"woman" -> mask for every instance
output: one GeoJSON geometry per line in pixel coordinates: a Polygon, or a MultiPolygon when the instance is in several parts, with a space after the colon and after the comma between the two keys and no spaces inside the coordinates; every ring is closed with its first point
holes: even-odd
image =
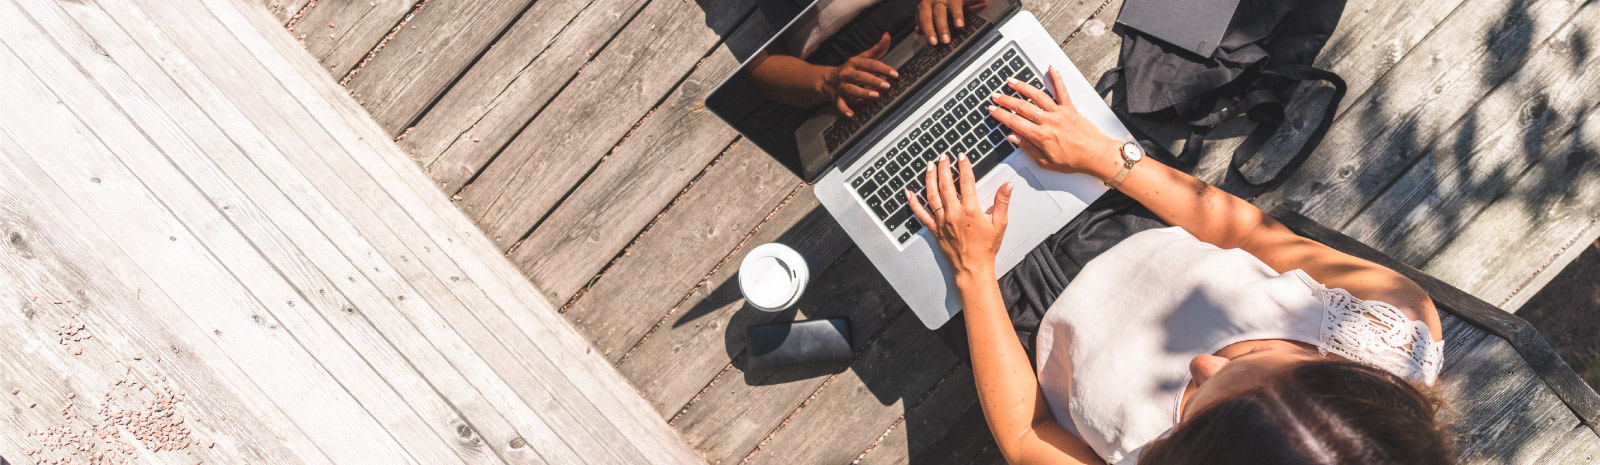
{"type": "MultiPolygon", "coordinates": [[[[1011,463],[1311,463],[1414,464],[1447,463],[1448,447],[1434,421],[1435,403],[1413,384],[1431,384],[1438,374],[1443,345],[1438,314],[1424,290],[1396,272],[1299,237],[1245,201],[1159,163],[1131,162],[1123,142],[1108,138],[1074,110],[1064,91],[1055,100],[1040,90],[1014,81],[1008,84],[1027,100],[996,94],[990,113],[1015,132],[1009,138],[1046,169],[1092,175],[1117,189],[1101,200],[1125,195],[1169,226],[1132,233],[1086,262],[1038,319],[1035,372],[1007,309],[993,263],[1006,225],[1011,185],[1001,186],[990,215],[978,204],[969,164],[962,156],[954,168],[945,156],[927,174],[926,207],[908,190],[915,217],[930,228],[955,275],[980,403],[1001,452],[1011,463]],[[961,170],[960,185],[952,184],[951,169],[961,170]]],[[[1055,89],[1066,88],[1060,73],[1047,72],[1055,89]]],[[[1065,262],[1034,267],[1073,267],[1065,262]]]]}

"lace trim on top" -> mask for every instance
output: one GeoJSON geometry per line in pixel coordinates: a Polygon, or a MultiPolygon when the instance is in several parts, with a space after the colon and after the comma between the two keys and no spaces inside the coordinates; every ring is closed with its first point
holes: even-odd
{"type": "Polygon", "coordinates": [[[1325,287],[1317,293],[1325,308],[1318,347],[1321,355],[1334,353],[1356,362],[1380,368],[1407,379],[1431,385],[1436,381],[1442,365],[1444,343],[1434,341],[1425,323],[1407,318],[1398,308],[1384,302],[1363,300],[1353,296],[1343,289],[1325,287]]]}

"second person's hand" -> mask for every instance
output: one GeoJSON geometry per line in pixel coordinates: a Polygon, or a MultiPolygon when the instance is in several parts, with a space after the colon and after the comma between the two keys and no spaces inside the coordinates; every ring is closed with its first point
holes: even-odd
{"type": "Polygon", "coordinates": [[[918,6],[919,23],[917,28],[926,38],[929,45],[946,44],[951,43],[951,30],[965,27],[965,17],[966,13],[978,10],[987,5],[987,0],[921,0],[918,6]]]}
{"type": "Polygon", "coordinates": [[[885,31],[878,43],[871,48],[850,58],[843,64],[830,70],[824,79],[821,90],[835,106],[837,110],[847,118],[852,118],[856,115],[850,107],[850,103],[881,97],[880,91],[887,91],[892,87],[887,79],[898,77],[898,72],[892,67],[879,60],[888,52],[891,44],[891,35],[885,31]]]}

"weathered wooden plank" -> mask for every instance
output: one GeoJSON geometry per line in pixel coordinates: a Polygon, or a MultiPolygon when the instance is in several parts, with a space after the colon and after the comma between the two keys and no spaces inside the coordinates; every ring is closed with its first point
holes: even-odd
{"type": "MultiPolygon", "coordinates": [[[[173,78],[185,87],[184,92],[204,105],[212,117],[229,128],[229,136],[244,150],[251,152],[251,159],[245,162],[260,166],[280,183],[289,178],[290,186],[282,191],[298,196],[297,207],[322,224],[318,227],[330,230],[329,238],[343,247],[358,249],[343,254],[357,263],[357,268],[371,268],[373,273],[363,273],[352,270],[340,274],[347,275],[350,282],[356,282],[355,276],[362,275],[385,286],[385,294],[402,297],[395,305],[411,312],[408,316],[383,317],[383,307],[359,306],[362,313],[379,312],[376,321],[392,320],[396,322],[413,321],[430,333],[430,339],[438,343],[476,386],[463,387],[447,373],[443,379],[434,379],[440,391],[457,399],[451,401],[470,418],[471,422],[491,439],[502,439],[493,443],[502,445],[517,435],[502,426],[507,420],[496,418],[495,409],[505,409],[515,427],[537,444],[550,444],[542,453],[556,458],[571,457],[548,427],[504,386],[505,381],[496,377],[471,350],[466,349],[454,333],[442,330],[449,327],[432,314],[430,309],[421,308],[420,300],[405,301],[402,296],[408,294],[419,295],[437,307],[448,295],[435,297],[432,282],[442,278],[420,279],[413,276],[406,276],[410,283],[395,283],[395,271],[379,257],[379,253],[361,243],[362,236],[379,239],[392,238],[384,226],[356,234],[335,215],[322,214],[330,209],[318,189],[303,184],[295,185],[293,181],[299,174],[281,162],[273,143],[285,145],[287,149],[299,153],[311,154],[318,152],[300,141],[296,134],[282,132],[286,125],[274,126],[274,134],[284,136],[273,142],[248,123],[241,112],[204,78],[194,71],[193,64],[158,37],[144,36],[138,41],[144,46],[168,58],[162,61],[173,78]],[[471,399],[478,394],[474,390],[494,398],[493,407],[471,399]]],[[[119,20],[134,23],[130,30],[139,31],[137,20],[144,20],[142,13],[136,10],[124,10],[115,15],[119,20]]],[[[530,453],[515,447],[499,452],[516,460],[527,460],[530,453]]],[[[250,113],[259,117],[271,114],[270,106],[250,109],[250,113]]],[[[211,152],[225,168],[227,149],[211,152]]],[[[335,198],[354,199],[361,197],[330,190],[335,198]]],[[[389,260],[401,265],[403,271],[409,263],[402,254],[396,262],[391,254],[389,260]]],[[[456,429],[451,435],[472,433],[472,429],[456,429]]],[[[472,326],[462,326],[457,318],[457,331],[466,331],[472,326]]],[[[345,306],[346,312],[353,314],[357,306],[345,306]]],[[[480,439],[474,436],[463,440],[475,443],[480,439]]],[[[430,360],[424,357],[417,364],[426,365],[430,360]]],[[[366,208],[357,208],[353,211],[366,212],[366,208]]],[[[393,224],[375,221],[370,224],[393,224]]],[[[341,279],[334,279],[334,283],[343,283],[341,279]]],[[[158,80],[150,86],[159,86],[158,80]]],[[[313,171],[322,174],[328,170],[313,171]]],[[[549,401],[539,401],[541,406],[549,401]]],[[[338,251],[328,255],[337,256],[338,251]]]]}
{"type": "MultiPolygon", "coordinates": [[[[729,356],[735,360],[683,410],[673,423],[685,440],[713,461],[741,460],[827,379],[844,368],[844,364],[804,368],[748,371],[745,356],[745,329],[751,325],[779,321],[846,317],[850,319],[852,341],[858,355],[881,333],[886,333],[885,325],[905,311],[897,296],[880,292],[887,284],[860,252],[851,252],[823,275],[814,276],[809,296],[802,297],[795,310],[779,316],[745,307],[726,324],[710,323],[711,329],[726,328],[723,335],[729,356]]],[[[888,428],[885,422],[873,437],[888,428]]],[[[729,293],[720,289],[712,295],[729,293]]],[[[636,384],[644,385],[644,379],[637,379],[636,384]]]]}
{"type": "MultiPolygon", "coordinates": [[[[767,313],[746,309],[736,279],[740,256],[734,256],[702,285],[693,288],[659,327],[652,331],[617,365],[617,369],[636,386],[639,392],[662,417],[671,418],[698,393],[742,351],[744,343],[742,332],[747,325],[775,321],[793,313],[767,313]]],[[[749,244],[781,242],[795,249],[808,260],[808,266],[817,271],[812,282],[820,282],[824,277],[821,273],[834,263],[829,257],[838,257],[852,245],[837,224],[818,204],[808,188],[798,194],[749,240],[749,244]]]]}
{"type": "Polygon", "coordinates": [[[312,59],[291,51],[297,48],[287,37],[273,34],[275,27],[264,17],[249,17],[228,6],[227,0],[205,0],[207,7],[263,66],[262,72],[273,74],[288,91],[283,98],[300,102],[299,120],[316,122],[342,151],[327,155],[340,179],[358,180],[377,191],[359,196],[363,200],[385,198],[389,201],[372,203],[373,209],[392,214],[391,202],[404,210],[390,220],[407,238],[428,238],[432,241],[413,239],[412,253],[439,276],[451,276],[444,284],[459,295],[516,355],[525,355],[529,370],[561,374],[551,382],[573,386],[583,391],[600,414],[628,435],[633,445],[657,462],[696,463],[692,453],[604,359],[588,353],[592,348],[495,249],[473,224],[450,205],[354,101],[339,88],[326,84],[312,59]],[[543,351],[561,350],[560,355],[533,356],[543,351]]]}
{"type": "MultiPolygon", "coordinates": [[[[562,377],[553,369],[531,368],[523,365],[526,359],[545,356],[539,349],[524,341],[524,346],[511,351],[497,342],[497,338],[483,327],[479,317],[462,307],[461,297],[443,291],[432,295],[400,285],[387,293],[404,305],[419,309],[420,316],[392,318],[401,322],[418,318],[427,318],[437,321],[436,326],[444,328],[454,327],[466,334],[468,339],[477,342],[475,349],[491,356],[505,379],[498,379],[488,367],[476,366],[474,375],[488,385],[478,388],[503,396],[509,416],[518,418],[518,423],[527,428],[524,439],[508,428],[489,437],[497,451],[505,447],[505,452],[537,460],[519,445],[533,439],[545,450],[538,451],[557,459],[561,457],[576,458],[562,443],[581,445],[586,455],[605,461],[624,461],[643,460],[642,456],[626,446],[617,448],[616,444],[627,444],[626,435],[616,430],[606,417],[586,399],[584,390],[550,380],[562,377]],[[523,402],[536,406],[540,414],[535,418],[530,411],[513,407],[523,402]],[[441,315],[425,314],[428,304],[444,309],[441,315]],[[407,294],[433,301],[425,305],[414,299],[405,305],[407,294]],[[555,430],[562,432],[559,438],[538,417],[551,422],[555,430]],[[513,387],[521,392],[521,401],[511,394],[513,387]]],[[[253,89],[235,87],[228,91],[243,101],[252,115],[274,121],[276,137],[281,142],[296,139],[292,122],[305,118],[275,115],[274,97],[251,98],[253,89]]],[[[321,134],[311,145],[291,143],[283,150],[305,157],[329,157],[327,148],[318,153],[309,147],[334,144],[321,134]]],[[[371,219],[363,222],[379,235],[388,234],[388,229],[407,221],[404,212],[397,212],[397,216],[386,220],[371,219]]],[[[406,251],[403,245],[391,245],[384,259],[410,269],[407,256],[416,251],[406,251]]],[[[406,275],[430,286],[424,289],[432,290],[442,288],[431,273],[412,271],[406,275]]],[[[457,348],[465,359],[457,361],[475,365],[482,365],[463,342],[457,348]]],[[[392,280],[395,271],[386,264],[371,267],[373,275],[383,275],[392,280]]],[[[324,177],[332,175],[332,171],[318,160],[317,165],[304,170],[324,177]]],[[[370,208],[393,211],[395,206],[377,207],[356,204],[347,206],[347,211],[360,211],[370,208]]],[[[383,199],[382,196],[335,195],[355,204],[359,198],[383,199]]],[[[458,428],[451,424],[453,435],[476,434],[469,428],[458,428]]],[[[226,58],[211,56],[198,61],[226,64],[226,58]]],[[[350,276],[351,282],[362,272],[343,269],[339,276],[350,276]]],[[[482,441],[474,436],[460,439],[475,446],[482,441]]],[[[459,342],[460,336],[438,334],[451,342],[459,342]]],[[[351,251],[346,254],[377,256],[377,253],[351,251]]],[[[401,335],[393,339],[426,340],[421,337],[409,337],[401,335]]],[[[492,426],[490,416],[480,420],[492,426]]],[[[289,97],[279,88],[280,99],[289,97]]],[[[382,320],[382,315],[362,316],[382,320]]],[[[498,326],[506,329],[512,326],[507,322],[498,326]]],[[[467,408],[474,404],[461,399],[467,408]]],[[[492,413],[493,408],[486,408],[485,415],[492,413]]],[[[363,309],[362,313],[372,313],[371,309],[363,309]]],[[[455,381],[446,377],[440,382],[455,381]]],[[[359,236],[373,233],[353,233],[359,236]]]]}
{"type": "MultiPolygon", "coordinates": [[[[508,248],[528,234],[585,177],[636,124],[648,118],[648,112],[706,57],[721,38],[702,25],[708,16],[727,15],[742,17],[754,10],[750,0],[717,0],[704,6],[686,2],[652,2],[560,93],[501,153],[463,193],[459,205],[501,248],[508,248]]],[[[697,165],[677,167],[695,172],[705,165],[703,161],[697,165]]],[[[534,285],[549,292],[546,284],[535,276],[534,285]]],[[[640,185],[653,184],[653,179],[634,179],[640,185]]],[[[520,264],[526,272],[530,265],[520,264]]]]}
{"type": "MultiPolygon", "coordinates": [[[[1475,108],[1443,135],[1437,143],[1344,227],[1348,234],[1403,261],[1421,264],[1447,243],[1522,176],[1532,174],[1552,181],[1581,179],[1592,173],[1580,171],[1552,172],[1544,160],[1565,156],[1570,152],[1561,146],[1569,130],[1580,123],[1600,100],[1586,91],[1600,84],[1600,78],[1580,71],[1600,60],[1569,45],[1574,41],[1600,33],[1600,8],[1587,7],[1533,54],[1524,66],[1479,101],[1475,108]]],[[[1523,199],[1531,213],[1554,201],[1550,199],[1523,199]]],[[[1547,260],[1543,253],[1529,251],[1538,264],[1521,268],[1535,269],[1547,260]]]]}
{"type": "MultiPolygon", "coordinates": [[[[330,463],[328,457],[274,405],[274,401],[246,379],[239,367],[182,315],[177,304],[113,247],[96,247],[110,243],[75,206],[47,199],[61,191],[33,184],[12,161],[24,155],[0,132],[0,233],[5,239],[5,253],[0,253],[1,300],[8,303],[0,322],[9,342],[0,347],[0,387],[8,419],[0,424],[0,455],[24,459],[23,449],[46,449],[28,432],[57,427],[67,422],[57,411],[69,399],[79,406],[75,425],[82,429],[103,418],[93,406],[103,404],[103,393],[127,378],[153,385],[152,371],[171,377],[167,384],[186,395],[181,407],[196,445],[217,442],[218,448],[195,447],[177,452],[219,462],[298,463],[330,463]],[[73,323],[83,324],[91,338],[74,344],[82,354],[70,355],[69,346],[58,343],[58,328],[73,323]],[[124,368],[138,363],[137,375],[124,368]]],[[[136,407],[119,401],[123,409],[136,407]]]]}
{"type": "MultiPolygon", "coordinates": [[[[326,71],[336,79],[342,78],[361,63],[374,48],[410,14],[421,0],[373,0],[366,2],[358,0],[318,2],[304,10],[287,31],[303,43],[307,51],[322,64],[326,71]]],[[[436,8],[445,7],[441,2],[436,8]]],[[[414,34],[421,31],[407,31],[414,34]]]]}
{"type": "MultiPolygon", "coordinates": [[[[553,205],[539,224],[510,257],[553,301],[565,301],[581,288],[656,216],[702,168],[735,142],[736,132],[700,104],[708,92],[740,63],[725,43],[708,57],[627,136],[627,140],[616,147],[558,203],[553,205]]],[[[729,42],[759,42],[771,33],[757,14],[734,32],[729,42]]],[[[751,148],[752,156],[766,158],[759,149],[751,148]]],[[[476,182],[474,187],[493,187],[476,182]]]]}
{"type": "MultiPolygon", "coordinates": [[[[217,257],[266,308],[338,381],[417,460],[477,463],[503,463],[498,458],[479,449],[445,441],[463,420],[378,332],[362,321],[328,319],[350,304],[311,289],[331,288],[284,237],[239,195],[207,196],[191,183],[210,184],[217,178],[186,176],[169,161],[202,153],[166,118],[158,117],[160,110],[131,101],[116,101],[117,96],[142,95],[142,90],[114,77],[101,78],[98,90],[91,75],[81,75],[69,68],[75,63],[44,43],[28,43],[26,31],[20,40],[4,38],[14,48],[26,48],[21,58],[39,75],[48,75],[55,94],[110,148],[102,159],[87,154],[83,161],[104,166],[125,166],[181,225],[198,233],[197,240],[217,257]],[[226,215],[217,205],[235,206],[226,215]],[[114,102],[101,100],[101,91],[114,102]]],[[[84,43],[67,43],[62,31],[55,33],[59,46],[89,46],[84,43]]],[[[99,65],[92,62],[75,62],[78,71],[99,65]]],[[[16,29],[21,26],[0,19],[0,26],[16,29]]],[[[22,19],[20,13],[0,16],[22,19]]],[[[0,5],[0,10],[10,10],[12,5],[0,5]]]]}
{"type": "MultiPolygon", "coordinates": [[[[391,363],[414,366],[428,380],[424,392],[436,392],[454,413],[434,420],[467,449],[481,449],[480,442],[503,445],[519,436],[518,428],[536,443],[551,444],[545,454],[556,458],[577,459],[543,420],[514,395],[441,315],[461,311],[448,293],[438,293],[437,277],[419,273],[403,277],[389,263],[409,264],[402,254],[380,252],[364,238],[388,232],[386,223],[371,221],[366,231],[357,231],[321,194],[286,163],[268,138],[207,80],[178,67],[170,78],[139,47],[157,50],[169,60],[188,61],[158,37],[148,36],[137,42],[120,34],[119,26],[93,4],[65,4],[78,22],[96,33],[95,41],[130,74],[118,77],[112,69],[96,79],[131,81],[154,98],[148,103],[136,96],[115,96],[125,108],[156,105],[179,121],[215,121],[227,130],[207,124],[185,124],[184,134],[204,147],[201,152],[164,140],[156,141],[168,147],[169,159],[206,189],[206,194],[226,206],[234,222],[271,220],[304,256],[318,272],[306,278],[312,283],[296,283],[310,297],[334,311],[323,316],[346,333],[363,331],[359,325],[373,325],[405,358],[391,363]],[[281,190],[268,176],[287,186],[281,190]],[[423,298],[405,300],[406,294],[423,298]]],[[[494,451],[512,462],[540,462],[540,458],[524,448],[494,451]]],[[[315,153],[302,143],[290,143],[291,135],[277,142],[302,153],[315,153]]],[[[455,318],[455,328],[475,328],[455,318]]],[[[138,19],[137,15],[120,15],[128,23],[138,19]]],[[[294,269],[293,259],[279,267],[294,269]]],[[[81,63],[98,55],[87,55],[78,58],[81,63]]],[[[385,372],[409,371],[390,366],[385,372]]],[[[259,117],[271,112],[251,111],[259,117]]],[[[362,350],[370,359],[374,351],[362,350]]],[[[283,257],[267,257],[277,263],[283,257]]]]}
{"type": "Polygon", "coordinates": [[[846,463],[851,461],[895,421],[903,416],[907,406],[921,398],[958,362],[955,354],[917,319],[902,312],[880,338],[860,353],[847,370],[826,382],[804,407],[792,415],[770,438],[755,449],[749,463],[846,463]]]}
{"type": "MultiPolygon", "coordinates": [[[[1484,94],[1510,76],[1539,45],[1577,11],[1578,4],[1565,1],[1540,1],[1468,0],[1450,14],[1363,95],[1344,111],[1309,159],[1281,190],[1263,195],[1258,205],[1288,204],[1321,223],[1342,227],[1355,213],[1452,128],[1452,124],[1468,113],[1484,94]]],[[[1432,8],[1412,3],[1411,8],[1432,8]]]]}
{"type": "Polygon", "coordinates": [[[773,207],[802,187],[788,170],[773,161],[752,144],[736,142],[679,199],[628,247],[629,252],[604,272],[564,314],[589,337],[601,354],[615,363],[680,302],[686,292],[726,260],[737,260],[739,252],[757,244],[740,244],[773,211],[773,207]],[[737,193],[739,201],[730,201],[730,193],[737,193]]]}
{"type": "MultiPolygon", "coordinates": [[[[517,135],[577,74],[636,14],[647,0],[600,0],[587,2],[534,2],[526,13],[454,84],[409,128],[385,126],[392,131],[404,131],[405,137],[397,143],[423,166],[433,180],[447,193],[455,193],[517,135]]],[[[372,105],[394,105],[374,100],[372,105]]],[[[422,113],[420,107],[409,112],[422,113]]]]}
{"type": "Polygon", "coordinates": [[[259,0],[258,3],[263,7],[281,24],[285,25],[312,0],[259,0]]]}
{"type": "Polygon", "coordinates": [[[1596,225],[1600,217],[1600,184],[1593,181],[1600,170],[1600,157],[1596,156],[1596,134],[1600,134],[1600,113],[1592,110],[1581,117],[1583,121],[1562,140],[1551,144],[1547,150],[1556,154],[1531,167],[1496,201],[1481,211],[1471,223],[1457,232],[1452,239],[1420,268],[1502,307],[1515,310],[1579,254],[1585,245],[1595,241],[1600,232],[1596,225]]]}
{"type": "Polygon", "coordinates": [[[994,442],[979,404],[970,365],[963,363],[957,366],[951,376],[941,382],[927,398],[907,411],[902,422],[889,431],[883,440],[861,458],[861,464],[967,463],[980,457],[984,449],[994,447],[994,442]]]}
{"type": "MultiPolygon", "coordinates": [[[[0,52],[0,74],[14,87],[3,107],[6,131],[36,168],[23,168],[41,174],[68,191],[62,200],[70,201],[101,222],[114,246],[126,253],[149,275],[160,278],[156,285],[179,301],[184,314],[197,325],[215,331],[210,338],[225,349],[257,385],[274,395],[306,402],[277,404],[335,461],[379,458],[405,464],[415,460],[330,372],[358,369],[333,346],[338,336],[308,348],[290,336],[287,324],[299,325],[292,314],[271,311],[287,308],[283,303],[268,308],[243,281],[271,284],[261,268],[230,270],[201,243],[200,237],[227,236],[216,221],[193,230],[166,211],[136,176],[120,166],[89,128],[77,123],[65,107],[52,102],[98,97],[98,90],[83,85],[82,78],[49,67],[52,85],[73,85],[76,92],[53,93],[30,74],[17,56],[0,52]],[[340,438],[337,445],[328,438],[340,438]]],[[[30,29],[17,14],[5,15],[8,34],[0,35],[8,44],[30,29]]],[[[122,112],[111,110],[77,115],[105,120],[99,129],[106,132],[122,112]]],[[[139,147],[144,140],[129,138],[124,129],[115,140],[124,151],[139,147]]],[[[366,400],[377,406],[407,408],[392,398],[366,400]]],[[[210,244],[231,251],[249,250],[247,244],[210,244]]],[[[28,64],[59,67],[64,62],[45,60],[28,64]]],[[[282,293],[261,293],[281,303],[299,298],[277,299],[282,293]]],[[[55,49],[53,44],[32,47],[34,53],[55,49]]],[[[418,449],[442,445],[436,440],[417,444],[418,449]]],[[[252,254],[237,253],[237,259],[248,259],[252,254]]],[[[397,428],[414,423],[395,421],[397,428]]]]}
{"type": "MultiPolygon", "coordinates": [[[[370,113],[389,134],[397,135],[409,125],[485,52],[499,35],[527,10],[532,0],[461,0],[424,5],[384,46],[383,50],[371,58],[347,83],[351,93],[363,102],[370,113]]],[[[542,2],[547,3],[583,3],[579,2],[542,2]]]]}
{"type": "Polygon", "coordinates": [[[1536,463],[1573,465],[1592,464],[1600,460],[1600,438],[1593,429],[1581,425],[1572,429],[1563,439],[1540,458],[1536,463]]]}
{"type": "MultiPolygon", "coordinates": [[[[274,186],[261,179],[250,161],[230,157],[243,155],[208,117],[186,102],[185,95],[131,43],[103,28],[97,37],[84,37],[54,4],[30,2],[29,13],[69,56],[45,56],[75,65],[90,82],[97,82],[112,104],[132,115],[148,115],[123,121],[150,141],[151,146],[117,146],[117,158],[147,184],[158,198],[173,204],[197,207],[200,211],[173,209],[176,217],[186,224],[215,221],[218,214],[258,256],[261,265],[270,266],[281,286],[245,282],[261,292],[292,297],[287,308],[275,312],[327,326],[311,326],[306,338],[327,337],[342,338],[357,355],[348,360],[372,371],[367,389],[392,390],[416,418],[390,416],[390,420],[419,421],[432,431],[426,437],[440,441],[463,461],[474,463],[502,463],[498,455],[477,446],[480,441],[459,412],[457,404],[487,405],[460,376],[389,301],[371,282],[335,283],[328,275],[359,274],[325,236],[303,216],[305,212],[286,202],[274,186]],[[118,53],[110,54],[103,45],[120,39],[118,53]],[[227,174],[217,169],[218,162],[238,168],[227,174]],[[439,389],[463,397],[442,399],[439,389]],[[228,175],[250,175],[243,184],[228,175]]],[[[68,100],[68,104],[85,112],[105,112],[100,102],[68,100]]],[[[353,392],[358,398],[384,399],[388,394],[353,392]]],[[[360,370],[344,372],[346,377],[367,375],[360,370]]],[[[353,389],[362,390],[362,381],[346,382],[353,389]]],[[[232,266],[259,266],[248,260],[232,266]]],[[[301,327],[291,323],[285,325],[292,333],[301,327]]],[[[223,257],[224,264],[235,263],[232,257],[223,257]]],[[[424,306],[413,310],[433,312],[424,306]]],[[[480,409],[494,415],[493,408],[480,409]]]]}
{"type": "Polygon", "coordinates": [[[1444,364],[1437,390],[1448,406],[1440,416],[1440,422],[1451,426],[1459,464],[1512,464],[1538,463],[1538,458],[1578,423],[1567,406],[1534,375],[1512,346],[1502,339],[1490,337],[1465,350],[1467,354],[1458,361],[1444,364]]]}
{"type": "Polygon", "coordinates": [[[1465,321],[1450,314],[1447,310],[1441,309],[1441,320],[1443,332],[1443,340],[1445,341],[1444,360],[1445,365],[1454,365],[1459,359],[1463,358],[1469,353],[1469,349],[1478,347],[1483,339],[1496,336],[1491,335],[1465,321]]]}

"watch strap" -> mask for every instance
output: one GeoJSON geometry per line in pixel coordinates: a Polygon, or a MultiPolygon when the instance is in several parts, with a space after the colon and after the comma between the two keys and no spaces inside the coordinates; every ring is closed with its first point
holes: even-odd
{"type": "Polygon", "coordinates": [[[1118,189],[1125,180],[1131,171],[1132,167],[1137,163],[1137,160],[1131,159],[1126,153],[1134,143],[1128,142],[1119,147],[1118,154],[1123,160],[1122,167],[1113,179],[1105,182],[1106,186],[1112,189],[1118,189]]]}

